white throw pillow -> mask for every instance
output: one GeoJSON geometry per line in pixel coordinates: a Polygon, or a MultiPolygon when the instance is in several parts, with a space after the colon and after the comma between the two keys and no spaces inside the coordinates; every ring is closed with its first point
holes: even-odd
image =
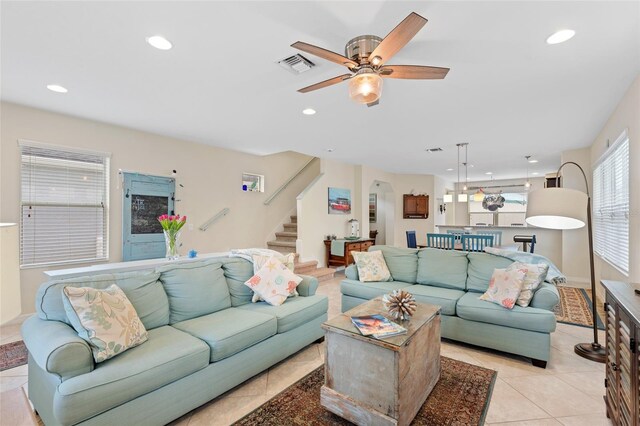
{"type": "Polygon", "coordinates": [[[244,283],[254,292],[254,293],[268,303],[275,306],[281,305],[296,288],[298,284],[302,281],[302,278],[298,277],[275,257],[271,257],[257,273],[244,283]]]}
{"type": "Polygon", "coordinates": [[[507,272],[516,269],[525,269],[527,270],[521,292],[516,302],[520,306],[527,307],[530,303],[535,291],[546,278],[549,268],[549,264],[528,264],[520,262],[515,262],[506,268],[507,272]]]}
{"type": "Polygon", "coordinates": [[[376,250],[378,251],[366,252],[353,252],[351,253],[354,259],[358,272],[360,282],[370,282],[391,281],[391,274],[388,268],[382,251],[376,250]]]}
{"type": "Polygon", "coordinates": [[[515,269],[508,271],[505,269],[495,269],[489,283],[489,287],[485,293],[479,297],[479,299],[498,304],[508,309],[513,309],[523,286],[524,278],[527,272],[527,269],[515,269]]]}
{"type": "MultiPolygon", "coordinates": [[[[295,253],[291,253],[286,255],[274,255],[270,256],[258,255],[252,255],[253,262],[254,276],[264,266],[267,261],[273,257],[277,259],[283,264],[292,272],[294,272],[295,264],[295,253]]],[[[252,297],[252,302],[255,303],[263,300],[255,291],[252,297]]],[[[298,296],[298,293],[296,289],[294,289],[289,296],[298,296]]]]}
{"type": "Polygon", "coordinates": [[[148,334],[135,309],[124,293],[117,285],[114,284],[103,290],[96,289],[91,287],[76,287],[68,286],[63,289],[63,301],[68,318],[78,334],[90,344],[95,362],[100,363],[144,342],[148,339],[148,334]]]}

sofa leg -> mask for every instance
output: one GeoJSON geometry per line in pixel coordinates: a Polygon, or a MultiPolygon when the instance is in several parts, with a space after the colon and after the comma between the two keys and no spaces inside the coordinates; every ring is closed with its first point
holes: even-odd
{"type": "Polygon", "coordinates": [[[313,342],[317,344],[321,344],[325,340],[324,336],[320,338],[313,342]]]}
{"type": "Polygon", "coordinates": [[[547,362],[547,361],[540,360],[536,359],[531,359],[532,365],[533,365],[540,368],[546,368],[547,362]]]}

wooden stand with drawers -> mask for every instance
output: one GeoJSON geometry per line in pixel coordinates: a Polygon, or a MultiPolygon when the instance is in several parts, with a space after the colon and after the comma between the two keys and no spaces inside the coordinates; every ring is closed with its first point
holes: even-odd
{"type": "Polygon", "coordinates": [[[368,251],[369,247],[375,244],[375,239],[360,239],[362,240],[350,241],[345,241],[344,256],[331,255],[331,240],[323,240],[326,248],[326,257],[327,267],[338,266],[342,266],[346,267],[355,262],[351,253],[354,252],[368,251]]]}
{"type": "Polygon", "coordinates": [[[605,397],[607,409],[607,415],[615,425],[634,426],[640,425],[640,296],[635,293],[634,289],[640,289],[640,285],[613,281],[601,281],[606,290],[606,301],[605,305],[606,319],[606,360],[605,397]]]}

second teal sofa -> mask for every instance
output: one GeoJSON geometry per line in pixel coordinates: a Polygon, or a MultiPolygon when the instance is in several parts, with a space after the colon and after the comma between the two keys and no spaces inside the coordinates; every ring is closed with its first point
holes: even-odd
{"type": "Polygon", "coordinates": [[[545,368],[550,356],[550,334],[556,329],[555,307],[559,302],[559,294],[554,285],[544,282],[537,288],[529,307],[516,306],[510,310],[496,304],[477,299],[487,288],[494,269],[508,267],[514,260],[490,254],[428,248],[418,250],[384,246],[371,246],[368,251],[381,250],[394,281],[386,282],[359,282],[356,265],[351,265],[346,270],[346,279],[341,282],[342,308],[344,312],[366,301],[398,289],[403,289],[413,294],[417,301],[442,306],[442,337],[532,358],[533,365],[545,368]]]}

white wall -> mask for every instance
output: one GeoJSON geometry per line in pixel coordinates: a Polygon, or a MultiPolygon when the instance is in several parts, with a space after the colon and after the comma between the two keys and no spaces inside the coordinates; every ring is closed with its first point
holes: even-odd
{"type": "Polygon", "coordinates": [[[396,174],[393,183],[395,194],[396,215],[395,238],[395,246],[406,247],[406,231],[412,230],[416,231],[416,236],[418,244],[426,244],[426,234],[434,231],[434,219],[437,207],[434,195],[434,175],[396,174]],[[429,195],[429,217],[426,219],[403,219],[403,194],[410,194],[413,189],[413,194],[424,194],[429,195]]]}
{"type": "Polygon", "coordinates": [[[601,279],[640,283],[640,137],[640,74],[631,85],[591,146],[590,153],[590,161],[592,165],[606,152],[608,140],[612,144],[623,131],[627,129],[630,142],[629,150],[630,178],[630,257],[629,261],[630,269],[628,277],[623,274],[596,255],[596,282],[601,279]]]}
{"type": "MultiPolygon", "coordinates": [[[[1,103],[1,177],[0,222],[19,222],[20,202],[20,158],[17,139],[26,139],[64,146],[111,152],[109,223],[109,262],[121,261],[121,245],[122,195],[117,186],[119,168],[154,175],[170,175],[172,168],[177,170],[177,182],[185,187],[178,186],[176,212],[188,215],[188,223],[194,225],[195,230],[183,232],[183,250],[194,248],[200,252],[217,252],[242,247],[265,247],[267,239],[273,239],[272,231],[295,207],[295,197],[319,172],[319,160],[288,187],[267,207],[263,203],[267,197],[311,158],[305,155],[289,152],[263,157],[161,136],[8,103],[1,103]],[[250,193],[241,191],[241,172],[250,172],[265,175],[265,193],[250,193]],[[199,231],[197,227],[226,206],[230,208],[230,213],[210,227],[206,232],[199,231]]],[[[33,312],[35,291],[44,280],[43,271],[54,268],[30,268],[21,271],[23,313],[33,312]]]]}

